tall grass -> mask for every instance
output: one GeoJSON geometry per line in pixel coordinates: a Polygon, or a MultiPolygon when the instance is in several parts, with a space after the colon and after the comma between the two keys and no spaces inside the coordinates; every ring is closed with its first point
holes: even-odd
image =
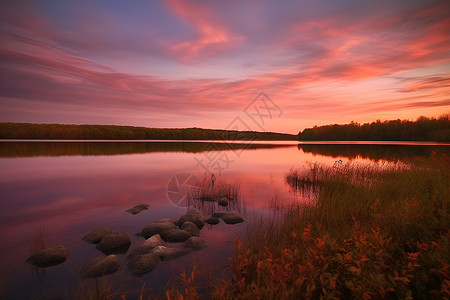
{"type": "Polygon", "coordinates": [[[233,278],[222,282],[213,293],[213,298],[230,299],[304,299],[369,299],[392,298],[408,299],[417,298],[450,298],[450,267],[449,263],[450,213],[449,199],[450,191],[450,160],[446,157],[433,155],[430,159],[391,165],[374,164],[360,165],[352,164],[337,168],[316,165],[306,171],[292,170],[285,179],[296,188],[302,188],[313,184],[317,186],[318,199],[315,205],[291,208],[282,221],[266,227],[256,226],[257,230],[250,228],[244,241],[237,240],[232,260],[233,278]]]}
{"type": "Polygon", "coordinates": [[[229,211],[233,210],[241,212],[243,204],[240,198],[240,183],[238,182],[228,181],[222,178],[212,181],[209,177],[205,177],[198,185],[190,191],[192,196],[191,204],[205,215],[210,215],[219,210],[225,210],[229,211]]]}
{"type": "Polygon", "coordinates": [[[237,200],[239,196],[240,186],[240,182],[228,182],[220,178],[217,180],[212,180],[207,177],[205,177],[199,184],[196,188],[192,190],[193,198],[204,201],[216,201],[223,197],[229,200],[237,200]]]}

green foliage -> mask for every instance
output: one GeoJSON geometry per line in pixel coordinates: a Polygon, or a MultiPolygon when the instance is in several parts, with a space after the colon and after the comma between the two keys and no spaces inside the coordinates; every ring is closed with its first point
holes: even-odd
{"type": "Polygon", "coordinates": [[[52,124],[14,123],[5,122],[0,124],[0,139],[57,139],[80,140],[296,140],[296,135],[268,132],[242,131],[219,130],[196,128],[153,128],[124,126],[102,125],[74,125],[52,124]]]}
{"type": "Polygon", "coordinates": [[[343,125],[333,124],[335,125],[316,126],[312,128],[307,128],[298,134],[298,139],[302,141],[322,140],[333,141],[348,140],[363,141],[435,141],[446,142],[450,141],[450,122],[449,115],[445,115],[438,118],[433,118],[419,117],[415,122],[406,120],[393,120],[381,122],[379,119],[375,122],[362,124],[352,122],[348,124],[343,125]]]}

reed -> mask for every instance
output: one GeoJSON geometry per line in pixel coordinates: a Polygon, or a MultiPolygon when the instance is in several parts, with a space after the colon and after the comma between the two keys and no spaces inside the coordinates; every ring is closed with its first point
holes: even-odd
{"type": "Polygon", "coordinates": [[[284,217],[274,220],[261,219],[259,224],[250,227],[244,240],[236,240],[232,262],[233,278],[217,284],[212,297],[218,299],[315,299],[446,298],[450,297],[450,267],[449,263],[450,215],[449,197],[450,193],[450,160],[446,157],[433,154],[431,158],[390,165],[380,164],[350,164],[338,168],[315,165],[307,170],[291,170],[285,179],[297,190],[313,184],[317,186],[318,200],[314,205],[290,208],[284,217]]]}

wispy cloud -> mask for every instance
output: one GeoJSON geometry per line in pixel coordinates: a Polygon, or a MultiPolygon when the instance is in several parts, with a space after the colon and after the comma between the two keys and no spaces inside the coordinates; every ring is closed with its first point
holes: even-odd
{"type": "Polygon", "coordinates": [[[212,56],[218,52],[226,51],[235,46],[241,39],[238,34],[233,34],[224,25],[220,23],[213,9],[209,4],[204,2],[198,4],[196,1],[170,0],[168,3],[171,10],[182,20],[194,28],[196,32],[194,37],[189,40],[174,44],[167,49],[180,60],[185,61],[203,59],[212,56]]]}

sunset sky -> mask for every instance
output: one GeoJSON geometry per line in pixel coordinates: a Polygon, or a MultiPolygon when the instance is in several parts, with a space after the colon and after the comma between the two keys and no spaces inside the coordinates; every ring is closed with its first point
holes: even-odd
{"type": "Polygon", "coordinates": [[[450,112],[450,1],[416,0],[386,0],[352,1],[348,0],[294,1],[265,0],[259,1],[184,1],[180,0],[160,1],[36,1],[6,0],[0,3],[0,121],[77,124],[107,124],[155,127],[181,127],[228,128],[237,118],[250,129],[296,133],[306,127],[334,123],[367,122],[379,119],[416,119],[419,115],[436,116],[450,112]],[[272,100],[266,102],[277,107],[261,126],[244,111],[258,107],[263,114],[264,108],[253,101],[261,91],[272,100]]]}

